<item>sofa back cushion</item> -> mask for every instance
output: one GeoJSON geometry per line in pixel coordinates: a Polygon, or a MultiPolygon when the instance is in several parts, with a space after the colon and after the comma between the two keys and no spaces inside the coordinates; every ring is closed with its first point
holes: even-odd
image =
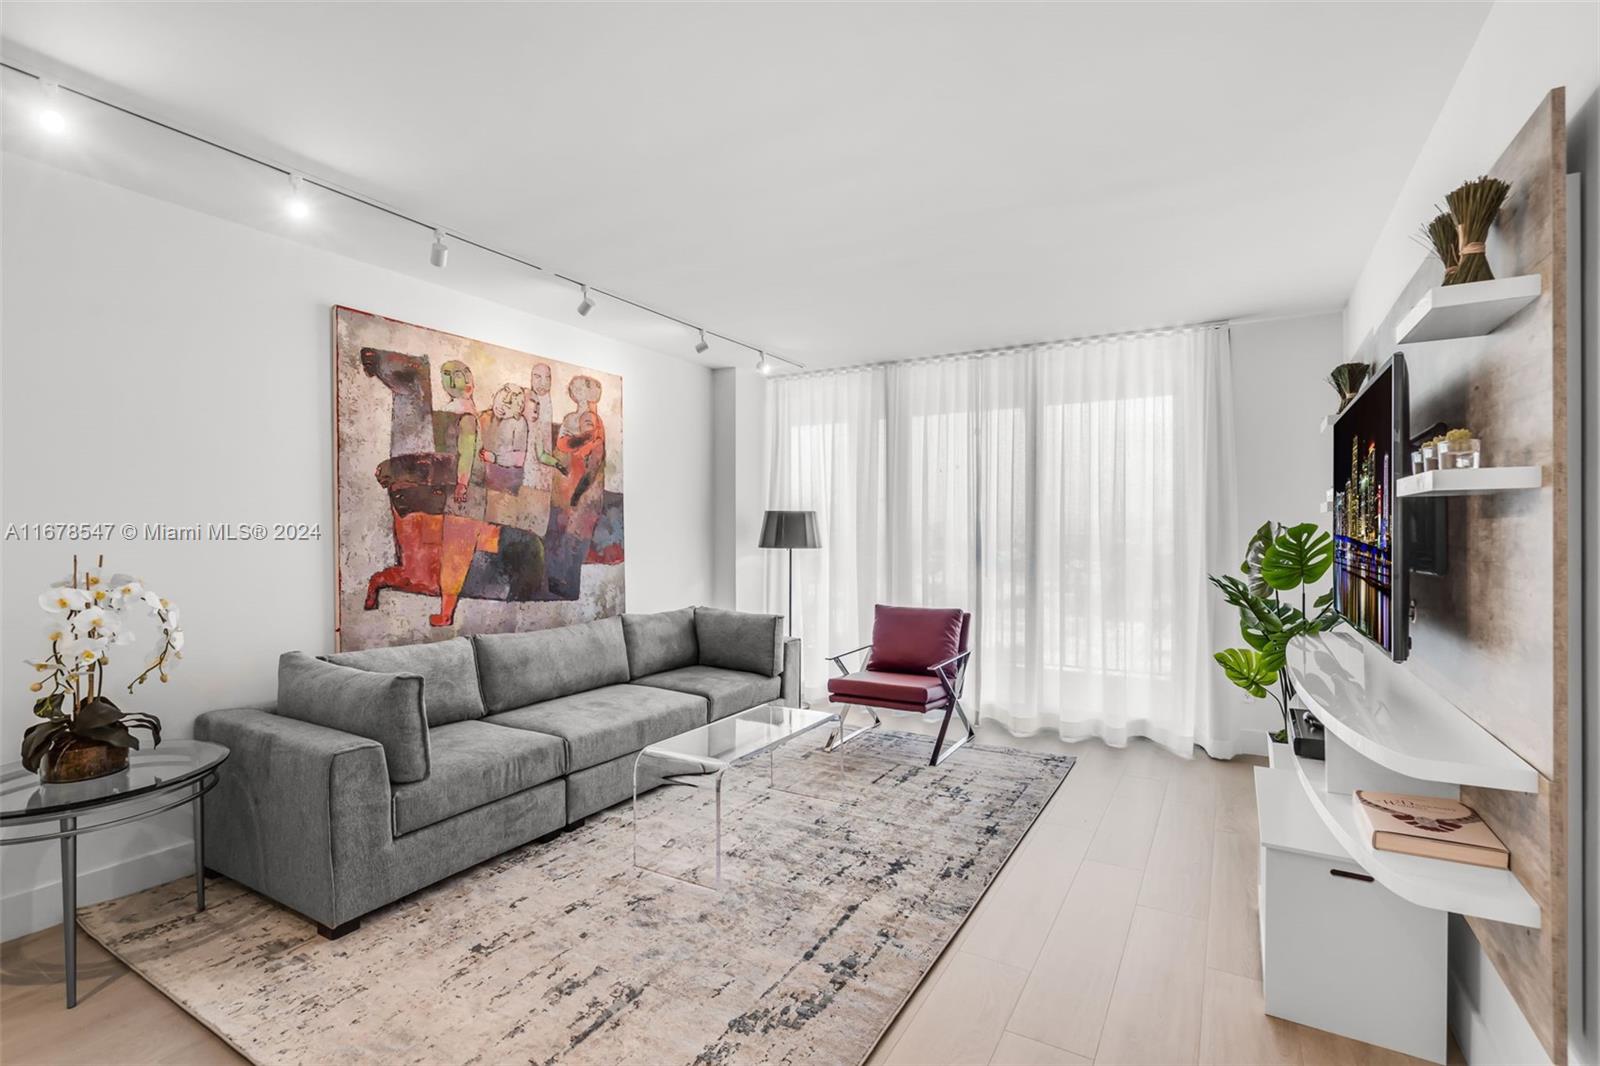
{"type": "Polygon", "coordinates": [[[782,616],[750,613],[697,606],[695,610],[695,625],[700,665],[743,671],[773,677],[781,675],[783,642],[782,616]]]}
{"type": "Polygon", "coordinates": [[[448,640],[338,653],[323,657],[327,662],[373,672],[397,674],[415,674],[423,678],[425,711],[428,724],[433,727],[460,721],[482,718],[486,712],[480,691],[473,649],[469,640],[458,637],[448,640]]]}
{"type": "Polygon", "coordinates": [[[875,607],[872,646],[866,670],[895,673],[931,673],[934,666],[949,659],[965,649],[969,615],[959,609],[904,607],[881,605],[875,607]]]}
{"type": "Polygon", "coordinates": [[[429,732],[423,705],[424,680],[418,675],[373,672],[323,661],[301,652],[287,652],[279,658],[277,714],[372,739],[383,747],[390,780],[396,784],[423,780],[429,775],[429,732]]]}
{"type": "Polygon", "coordinates": [[[696,665],[699,653],[694,607],[687,607],[680,610],[650,614],[625,614],[621,616],[631,678],[635,678],[696,665]]]}
{"type": "Polygon", "coordinates": [[[610,617],[579,625],[530,632],[474,636],[480,682],[486,709],[493,714],[630,680],[628,657],[620,617],[610,617]]]}

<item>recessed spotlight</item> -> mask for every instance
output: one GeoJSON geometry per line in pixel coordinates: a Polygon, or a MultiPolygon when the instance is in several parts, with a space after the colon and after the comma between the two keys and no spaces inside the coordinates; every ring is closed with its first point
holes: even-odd
{"type": "Polygon", "coordinates": [[[577,308],[577,312],[582,316],[586,316],[594,309],[594,304],[589,294],[589,287],[586,285],[581,285],[581,300],[577,308]]]}
{"type": "Polygon", "coordinates": [[[297,220],[303,220],[310,216],[311,210],[309,202],[305,197],[303,179],[297,175],[291,175],[289,181],[289,196],[285,203],[285,210],[290,217],[297,220]]]}
{"type": "Polygon", "coordinates": [[[41,101],[37,116],[38,125],[46,132],[55,136],[65,132],[67,125],[66,119],[60,108],[59,100],[60,94],[58,84],[52,81],[41,81],[41,101]]]}
{"type": "Polygon", "coordinates": [[[434,233],[435,238],[430,251],[430,261],[433,266],[443,269],[447,265],[449,249],[445,241],[445,231],[441,228],[435,228],[434,233]]]}
{"type": "Polygon", "coordinates": [[[699,354],[703,354],[708,351],[709,346],[704,329],[700,329],[698,342],[694,346],[694,351],[699,354]]]}

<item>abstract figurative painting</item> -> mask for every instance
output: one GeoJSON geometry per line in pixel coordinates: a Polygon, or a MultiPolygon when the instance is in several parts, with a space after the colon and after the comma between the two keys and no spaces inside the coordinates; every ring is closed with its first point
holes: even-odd
{"type": "Polygon", "coordinates": [[[343,307],[335,307],[335,463],[338,585],[337,648],[353,650],[471,634],[544,628],[618,614],[624,609],[622,384],[621,377],[343,307]]]}

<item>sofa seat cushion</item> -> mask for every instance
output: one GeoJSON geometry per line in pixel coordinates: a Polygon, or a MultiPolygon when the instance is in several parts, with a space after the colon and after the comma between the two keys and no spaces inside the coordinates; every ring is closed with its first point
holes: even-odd
{"type": "Polygon", "coordinates": [[[474,720],[446,724],[430,730],[431,764],[429,776],[421,781],[395,786],[392,793],[394,834],[401,836],[563,776],[566,770],[564,745],[558,737],[497,726],[474,720]]]}
{"type": "Polygon", "coordinates": [[[690,666],[635,679],[635,684],[673,690],[703,697],[708,703],[710,720],[716,720],[777,699],[781,693],[782,678],[742,671],[706,666],[690,666]]]}
{"type": "Polygon", "coordinates": [[[483,717],[486,711],[480,692],[476,664],[471,643],[467,638],[458,637],[440,641],[336,653],[322,657],[325,661],[353,668],[381,673],[418,675],[424,680],[424,707],[428,725],[434,726],[483,717]]]}
{"type": "Polygon", "coordinates": [[[922,708],[942,705],[945,699],[945,691],[939,677],[923,674],[906,674],[881,671],[867,670],[840,677],[829,678],[828,692],[837,702],[849,703],[854,699],[891,702],[909,708],[922,708]]]}
{"type": "Polygon", "coordinates": [[[703,697],[666,689],[632,684],[618,684],[553,699],[487,717],[484,722],[497,726],[532,731],[560,738],[565,743],[566,773],[581,770],[635,752],[651,744],[702,726],[707,723],[708,705],[703,697]]]}

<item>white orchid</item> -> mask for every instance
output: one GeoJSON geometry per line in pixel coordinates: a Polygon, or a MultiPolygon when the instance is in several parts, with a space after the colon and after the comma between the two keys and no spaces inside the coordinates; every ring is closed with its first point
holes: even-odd
{"type": "Polygon", "coordinates": [[[76,613],[70,620],[73,629],[79,634],[85,636],[95,635],[109,636],[116,630],[116,624],[106,609],[100,606],[90,606],[76,613]]]}
{"type": "Polygon", "coordinates": [[[83,590],[72,587],[53,587],[40,594],[39,605],[47,611],[60,614],[83,609],[89,605],[89,594],[83,590]]]}
{"type": "Polygon", "coordinates": [[[185,635],[183,630],[174,628],[168,632],[167,637],[172,650],[175,652],[181,652],[185,641],[185,635]]]}
{"type": "Polygon", "coordinates": [[[104,658],[105,640],[81,637],[70,641],[59,650],[63,662],[67,664],[69,670],[76,672],[95,666],[104,658]]]}
{"type": "Polygon", "coordinates": [[[119,605],[125,605],[141,597],[144,590],[142,583],[137,579],[125,574],[117,574],[111,580],[111,587],[112,593],[119,605]]]}
{"type": "Polygon", "coordinates": [[[47,640],[54,644],[67,640],[70,636],[70,622],[65,618],[54,619],[44,627],[44,633],[47,640]]]}

